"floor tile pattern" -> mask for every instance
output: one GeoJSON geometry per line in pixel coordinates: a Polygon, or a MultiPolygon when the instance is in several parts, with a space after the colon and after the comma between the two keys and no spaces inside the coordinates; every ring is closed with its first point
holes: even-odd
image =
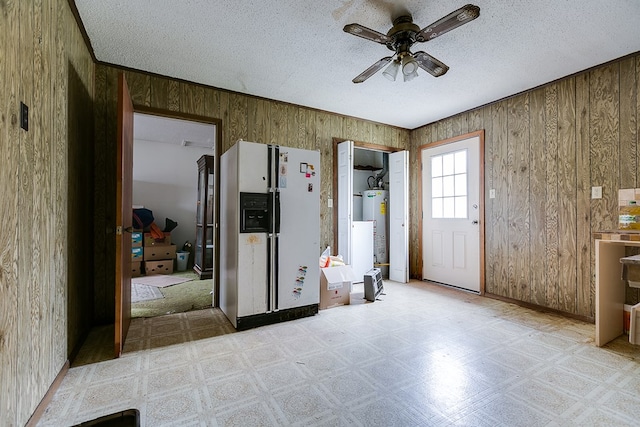
{"type": "Polygon", "coordinates": [[[82,350],[38,424],[42,426],[68,426],[133,407],[140,410],[142,426],[566,426],[634,426],[640,424],[640,347],[631,346],[623,337],[600,349],[594,345],[594,325],[427,283],[400,284],[385,281],[386,294],[379,302],[325,309],[316,316],[236,333],[218,308],[133,321],[122,358],[108,361],[112,329],[98,329],[82,350]]]}

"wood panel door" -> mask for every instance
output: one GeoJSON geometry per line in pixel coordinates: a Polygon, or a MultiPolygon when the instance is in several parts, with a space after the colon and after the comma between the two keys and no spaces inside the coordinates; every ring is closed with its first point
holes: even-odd
{"type": "Polygon", "coordinates": [[[133,106],[125,78],[124,73],[120,72],[118,79],[117,136],[118,140],[117,148],[116,227],[115,288],[115,355],[117,358],[121,355],[131,319],[131,243],[132,211],[133,135],[133,106]]]}

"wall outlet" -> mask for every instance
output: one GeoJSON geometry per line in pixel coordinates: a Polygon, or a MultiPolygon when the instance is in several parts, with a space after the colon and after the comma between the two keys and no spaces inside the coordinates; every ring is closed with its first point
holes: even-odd
{"type": "Polygon", "coordinates": [[[494,199],[496,194],[495,193],[495,189],[490,189],[489,192],[489,197],[490,199],[494,199]]]}
{"type": "Polygon", "coordinates": [[[591,188],[591,198],[594,199],[601,199],[602,197],[602,187],[600,186],[595,186],[591,188]]]}

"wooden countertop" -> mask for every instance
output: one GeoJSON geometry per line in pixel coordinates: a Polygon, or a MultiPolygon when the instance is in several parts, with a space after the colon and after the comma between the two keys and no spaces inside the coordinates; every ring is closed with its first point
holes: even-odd
{"type": "Polygon", "coordinates": [[[594,239],[604,240],[619,241],[640,241],[640,230],[607,230],[603,231],[597,231],[593,233],[594,239]]]}

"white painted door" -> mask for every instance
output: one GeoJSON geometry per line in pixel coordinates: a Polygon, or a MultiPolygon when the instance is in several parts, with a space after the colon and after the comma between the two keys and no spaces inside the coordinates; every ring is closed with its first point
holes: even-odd
{"type": "Polygon", "coordinates": [[[409,269],[408,262],[408,151],[401,151],[389,154],[389,213],[390,217],[389,248],[389,260],[390,264],[389,273],[389,279],[395,281],[403,283],[408,282],[409,269]]]}
{"type": "Polygon", "coordinates": [[[354,145],[353,141],[345,141],[338,144],[337,152],[338,170],[338,243],[337,254],[342,255],[346,264],[351,264],[352,237],[351,231],[353,196],[353,149],[354,145]]]}
{"type": "Polygon", "coordinates": [[[422,166],[423,232],[423,279],[446,284],[472,291],[480,292],[481,279],[480,274],[480,190],[482,183],[480,179],[480,136],[474,136],[469,138],[430,148],[423,149],[421,154],[422,166]]]}

